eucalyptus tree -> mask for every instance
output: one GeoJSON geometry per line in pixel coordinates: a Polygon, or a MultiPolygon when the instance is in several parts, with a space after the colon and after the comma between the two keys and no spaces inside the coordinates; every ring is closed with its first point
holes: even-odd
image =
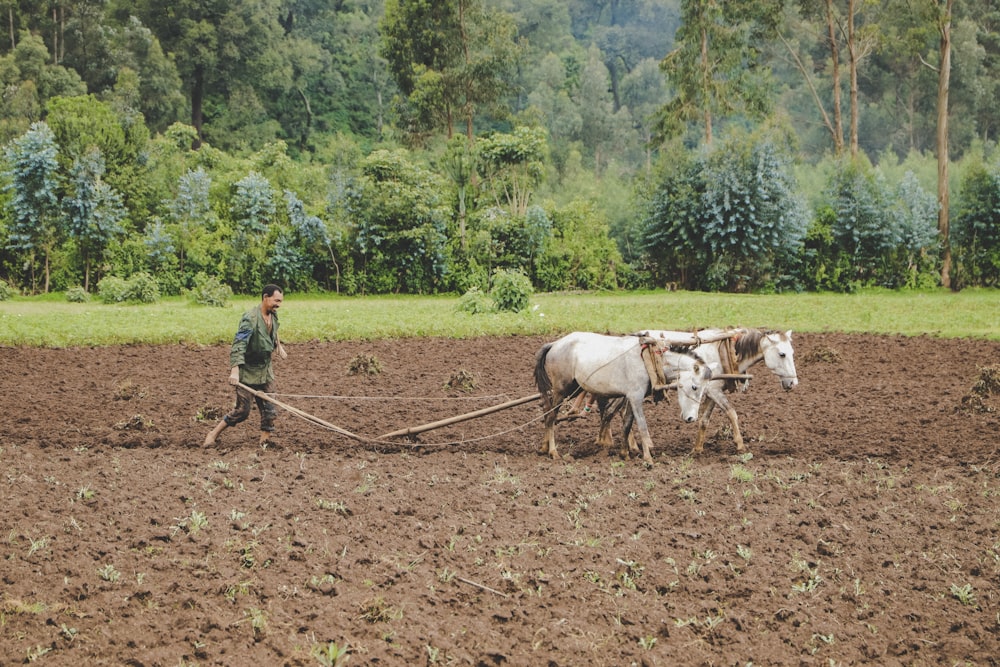
{"type": "Polygon", "coordinates": [[[837,288],[850,289],[852,284],[864,286],[874,285],[892,288],[907,286],[925,286],[928,274],[935,283],[940,244],[936,231],[937,203],[933,194],[923,190],[912,173],[905,174],[898,185],[891,185],[880,170],[873,168],[865,156],[853,159],[847,157],[840,161],[830,178],[824,195],[831,212],[830,229],[833,246],[842,258],[841,265],[843,269],[837,288]]]}
{"type": "Polygon", "coordinates": [[[317,279],[324,281],[329,274],[325,269],[327,264],[333,267],[335,276],[339,273],[339,267],[329,233],[323,220],[318,216],[308,213],[305,204],[295,192],[287,189],[284,193],[289,226],[280,230],[269,260],[269,269],[276,280],[289,288],[307,290],[315,285],[317,279]],[[322,275],[316,275],[322,271],[322,275]]]}
{"type": "Polygon", "coordinates": [[[216,227],[217,221],[210,199],[211,176],[201,168],[194,169],[190,169],[178,179],[176,195],[165,203],[168,212],[170,223],[164,226],[164,231],[170,235],[178,258],[180,278],[183,282],[188,268],[187,264],[188,256],[193,250],[200,257],[196,268],[202,268],[203,259],[197,249],[198,238],[216,227]]]}
{"type": "Polygon", "coordinates": [[[4,149],[6,165],[3,175],[7,182],[4,188],[9,197],[7,204],[10,213],[8,248],[26,254],[26,262],[30,275],[32,291],[37,290],[35,273],[37,254],[42,256],[44,276],[44,293],[49,291],[51,272],[51,257],[57,246],[67,236],[66,221],[59,204],[61,181],[58,158],[59,150],[54,133],[45,122],[40,121],[32,124],[28,131],[8,144],[4,149]]]}
{"type": "Polygon", "coordinates": [[[95,147],[75,159],[68,180],[68,191],[62,203],[68,219],[67,224],[69,236],[74,239],[84,265],[84,289],[89,291],[94,263],[100,264],[106,248],[111,241],[125,233],[124,224],[127,214],[120,194],[104,181],[105,165],[103,157],[99,149],[95,147]]]}
{"type": "Polygon", "coordinates": [[[702,124],[704,143],[711,145],[713,138],[713,125],[715,118],[739,114],[760,118],[768,113],[770,97],[767,71],[761,60],[761,47],[776,31],[784,1],[756,0],[744,2],[722,2],[718,0],[682,0],[681,25],[675,37],[675,48],[662,59],[661,66],[672,89],[672,98],[661,108],[658,133],[665,137],[676,136],[683,132],[687,122],[698,121],[702,124]]]}
{"type": "Polygon", "coordinates": [[[381,53],[413,112],[411,129],[416,133],[444,129],[450,139],[457,123],[464,123],[466,138],[473,143],[475,117],[480,114],[501,117],[507,113],[506,96],[512,89],[511,84],[519,55],[515,25],[510,15],[486,6],[481,0],[387,0],[381,27],[382,37],[381,53]]]}
{"type": "Polygon", "coordinates": [[[654,59],[646,59],[641,61],[622,79],[620,96],[623,106],[628,109],[632,122],[645,149],[646,167],[647,174],[652,170],[652,149],[654,128],[653,121],[656,111],[666,97],[666,84],[654,59]]]}
{"type": "Polygon", "coordinates": [[[92,95],[68,97],[58,97],[48,101],[46,121],[53,131],[60,149],[60,160],[63,173],[68,173],[74,161],[84,156],[94,147],[99,149],[107,169],[102,177],[120,194],[133,219],[144,225],[148,207],[156,204],[150,203],[144,158],[150,136],[141,115],[136,112],[118,113],[109,103],[98,100],[92,95]]]}
{"type": "Polygon", "coordinates": [[[956,251],[956,287],[981,285],[995,287],[1000,286],[1000,160],[995,160],[992,164],[976,158],[972,160],[962,176],[952,230],[956,251]]]}
{"type": "Polygon", "coordinates": [[[807,213],[791,170],[791,157],[780,136],[765,131],[758,135],[735,133],[716,146],[702,148],[697,154],[675,148],[663,157],[662,175],[650,198],[642,240],[653,275],[661,282],[678,282],[687,288],[733,291],[747,291],[783,287],[782,276],[798,251],[806,229],[807,213]]]}
{"type": "Polygon", "coordinates": [[[227,254],[228,268],[226,276],[235,286],[234,291],[243,293],[254,290],[262,282],[264,269],[267,264],[266,249],[266,236],[277,215],[276,193],[269,180],[258,172],[252,171],[233,185],[229,209],[230,221],[232,225],[232,237],[231,252],[227,254]]]}
{"type": "Polygon", "coordinates": [[[608,154],[613,150],[615,135],[615,103],[610,87],[611,77],[596,47],[592,47],[588,54],[588,60],[581,73],[577,101],[581,119],[580,136],[593,151],[594,173],[599,176],[603,167],[608,159],[608,154]]]}
{"type": "Polygon", "coordinates": [[[523,112],[522,117],[535,116],[547,130],[551,158],[561,180],[565,176],[569,158],[574,142],[579,142],[583,119],[578,100],[572,98],[579,82],[572,80],[568,74],[566,63],[554,53],[548,53],[535,68],[535,85],[527,94],[527,109],[523,112]]]}

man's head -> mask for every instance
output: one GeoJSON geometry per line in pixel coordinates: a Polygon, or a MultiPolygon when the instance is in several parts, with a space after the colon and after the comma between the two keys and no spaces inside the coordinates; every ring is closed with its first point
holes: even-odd
{"type": "Polygon", "coordinates": [[[262,289],[262,305],[264,312],[269,313],[276,311],[280,306],[283,301],[283,293],[280,287],[273,284],[269,284],[262,289]]]}

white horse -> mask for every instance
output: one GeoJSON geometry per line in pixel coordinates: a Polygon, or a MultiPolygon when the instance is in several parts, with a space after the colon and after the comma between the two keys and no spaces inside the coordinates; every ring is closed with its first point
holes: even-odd
{"type": "MultiPolygon", "coordinates": [[[[750,328],[732,329],[731,340],[723,339],[694,346],[693,351],[710,365],[714,375],[733,373],[744,374],[752,367],[762,361],[771,372],[779,378],[782,388],[788,392],[798,384],[791,330],[784,332],[766,331],[750,328]]],[[[711,399],[701,404],[698,431],[692,454],[702,453],[706,438],[708,423],[716,405],[725,411],[731,426],[738,454],[746,451],[736,412],[725,393],[735,391],[747,391],[749,380],[736,381],[713,378],[706,389],[706,398],[711,399]]],[[[609,425],[611,417],[621,406],[616,404],[609,413],[602,413],[601,426],[598,443],[604,446],[611,446],[609,425]]],[[[638,334],[660,340],[676,339],[685,332],[648,330],[638,334]]],[[[705,329],[696,333],[707,338],[717,338],[729,330],[705,329]]],[[[629,438],[629,449],[638,450],[633,438],[629,438]]]]}
{"type": "MultiPolygon", "coordinates": [[[[642,407],[643,400],[653,389],[649,372],[641,355],[644,342],[637,336],[610,336],[585,332],[575,332],[542,347],[536,355],[535,380],[542,398],[545,415],[545,433],[540,451],[558,459],[554,429],[559,409],[568,398],[581,391],[589,392],[598,398],[598,402],[603,406],[609,398],[621,397],[630,408],[625,417],[625,434],[630,435],[633,422],[638,426],[643,445],[643,460],[652,465],[650,450],[652,444],[642,407]]],[[[711,377],[711,369],[694,354],[675,352],[657,344],[652,351],[661,364],[665,373],[677,378],[676,384],[682,419],[690,423],[697,419],[707,383],[711,377]]]]}

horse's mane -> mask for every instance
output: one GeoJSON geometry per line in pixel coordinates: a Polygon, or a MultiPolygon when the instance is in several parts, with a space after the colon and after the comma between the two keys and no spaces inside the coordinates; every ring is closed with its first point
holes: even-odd
{"type": "Polygon", "coordinates": [[[759,329],[749,328],[735,340],[734,347],[736,354],[739,359],[745,359],[756,355],[760,350],[760,344],[762,339],[766,334],[759,329]]]}
{"type": "Polygon", "coordinates": [[[704,365],[705,361],[700,355],[695,352],[695,346],[669,346],[670,351],[677,353],[682,354],[691,358],[696,362],[704,365]]]}

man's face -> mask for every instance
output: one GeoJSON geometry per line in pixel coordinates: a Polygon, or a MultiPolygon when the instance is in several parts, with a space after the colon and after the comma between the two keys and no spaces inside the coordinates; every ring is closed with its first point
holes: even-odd
{"type": "Polygon", "coordinates": [[[266,313],[271,313],[277,310],[283,302],[283,293],[280,291],[275,291],[273,295],[269,296],[264,296],[262,301],[263,309],[266,313]]]}

